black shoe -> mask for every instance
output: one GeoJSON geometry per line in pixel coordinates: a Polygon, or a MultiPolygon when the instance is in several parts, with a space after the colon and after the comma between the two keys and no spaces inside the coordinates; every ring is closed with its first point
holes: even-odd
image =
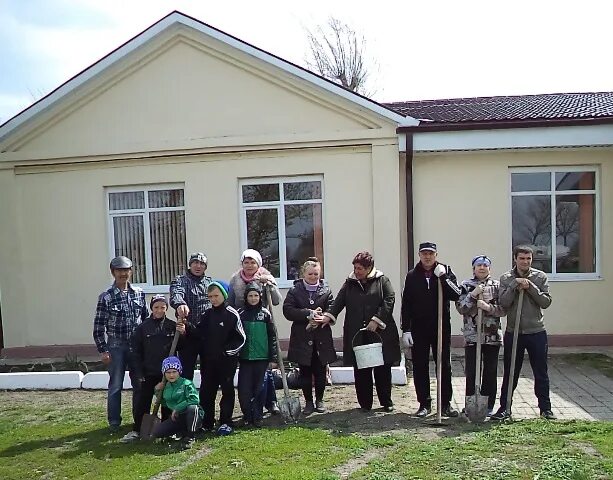
{"type": "Polygon", "coordinates": [[[192,437],[183,437],[181,440],[181,448],[185,450],[191,449],[195,443],[195,439],[192,437]]]}
{"type": "Polygon", "coordinates": [[[326,409],[323,400],[317,400],[315,404],[315,411],[319,413],[325,413],[326,409]]]}
{"type": "Polygon", "coordinates": [[[450,418],[454,418],[459,416],[459,414],[457,410],[452,406],[448,405],[442,408],[442,416],[443,416],[450,418]]]}
{"type": "Polygon", "coordinates": [[[505,409],[499,409],[497,412],[490,416],[490,419],[496,421],[503,421],[508,419],[512,416],[508,413],[507,413],[505,409]]]}
{"type": "Polygon", "coordinates": [[[118,433],[120,429],[120,425],[109,425],[108,430],[111,435],[118,433]]]}
{"type": "Polygon", "coordinates": [[[553,414],[554,413],[550,410],[545,410],[541,412],[540,416],[545,419],[550,420],[554,420],[558,418],[553,414]]]}
{"type": "Polygon", "coordinates": [[[279,406],[277,401],[273,401],[271,407],[269,411],[272,415],[277,415],[281,413],[279,406]]]}
{"type": "Polygon", "coordinates": [[[420,406],[416,413],[415,414],[416,417],[420,418],[424,418],[431,413],[431,407],[427,406],[420,406]]]}
{"type": "Polygon", "coordinates": [[[361,407],[360,409],[362,413],[369,413],[372,409],[372,407],[361,407]]]}
{"type": "Polygon", "coordinates": [[[312,401],[307,401],[302,411],[302,414],[306,416],[310,415],[315,411],[315,407],[312,401]]]}
{"type": "Polygon", "coordinates": [[[393,412],[394,410],[394,405],[392,404],[391,404],[384,406],[383,409],[386,412],[393,412]]]}

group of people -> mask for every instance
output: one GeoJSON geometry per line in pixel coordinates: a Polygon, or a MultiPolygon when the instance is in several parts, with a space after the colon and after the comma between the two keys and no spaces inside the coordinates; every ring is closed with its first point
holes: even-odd
{"type": "MultiPolygon", "coordinates": [[[[414,385],[419,405],[415,415],[423,418],[431,413],[429,365],[431,351],[436,363],[439,313],[438,291],[442,292],[441,414],[451,418],[460,414],[452,407],[450,302],[462,313],[465,342],[466,396],[475,394],[475,362],[483,362],[481,394],[487,396],[490,418],[501,421],[511,414],[506,402],[508,389],[516,387],[525,349],[528,353],[535,378],[535,391],[542,417],[552,419],[547,370],[547,339],[542,312],[551,302],[546,274],[531,267],[533,251],[527,245],[514,248],[514,267],[498,280],[491,277],[491,260],[483,254],[472,259],[473,276],[459,285],[451,267],[438,261],[436,243],[426,242],[419,245],[419,262],[408,272],[402,294],[401,323],[402,337],[393,316],[395,294],[390,280],[377,268],[370,252],[359,252],[352,260],[353,269],[335,296],[322,277],[321,264],[315,256],[306,260],[283,302],[283,314],[292,324],[287,359],[298,364],[304,400],[303,415],[326,411],[324,400],[327,367],[337,359],[331,329],[343,309],[343,364],[353,367],[357,400],[363,413],[373,409],[373,380],[379,403],[385,412],[393,412],[391,367],[401,361],[401,349],[411,355],[414,385]],[[364,343],[374,338],[382,344],[383,364],[359,369],[353,347],[357,340],[364,343]],[[500,345],[504,344],[504,371],[499,410],[494,414],[497,385],[497,364],[500,345]],[[508,387],[514,322],[520,320],[514,378],[508,387]],[[481,310],[483,335],[477,339],[475,319],[481,310]],[[526,293],[521,314],[517,315],[519,291],[526,293]],[[501,316],[509,315],[503,343],[501,316]],[[482,342],[481,359],[476,358],[476,342],[482,342]]],[[[121,394],[125,370],[129,371],[133,389],[132,406],[134,429],[121,439],[126,442],[139,439],[142,417],[149,412],[155,394],[161,398],[162,420],[153,433],[154,438],[180,434],[189,448],[198,429],[212,430],[223,436],[234,429],[232,417],[235,401],[234,377],[238,366],[238,398],[245,425],[261,426],[264,406],[272,413],[279,412],[270,370],[278,362],[276,330],[268,304],[280,305],[282,298],[274,277],[263,267],[260,253],[250,248],[241,254],[241,267],[227,283],[206,276],[207,258],[201,251],[190,255],[188,271],[171,282],[169,302],[163,294],[152,297],[148,312],[143,291],[130,283],[133,262],[125,257],[115,257],[109,265],[115,283],[98,297],[93,338],[109,373],[107,412],[110,429],[116,432],[121,424],[121,394]],[[201,384],[198,392],[192,383],[198,356],[200,360],[201,384]],[[219,420],[215,429],[215,400],[221,388],[219,420]],[[166,317],[168,307],[175,309],[176,322],[166,317]],[[178,356],[169,351],[176,335],[178,356]]]]}

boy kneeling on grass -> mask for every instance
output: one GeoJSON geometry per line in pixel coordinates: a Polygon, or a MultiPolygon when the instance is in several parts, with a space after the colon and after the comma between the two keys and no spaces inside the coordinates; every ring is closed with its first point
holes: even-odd
{"type": "Polygon", "coordinates": [[[180,376],[182,369],[182,364],[177,356],[165,358],[162,364],[162,372],[166,380],[166,386],[161,381],[156,387],[156,392],[163,388],[161,405],[172,411],[171,416],[156,426],[153,434],[153,438],[165,438],[177,434],[182,435],[183,448],[191,448],[195,440],[195,433],[201,428],[204,413],[199,404],[199,396],[193,382],[180,376]]]}

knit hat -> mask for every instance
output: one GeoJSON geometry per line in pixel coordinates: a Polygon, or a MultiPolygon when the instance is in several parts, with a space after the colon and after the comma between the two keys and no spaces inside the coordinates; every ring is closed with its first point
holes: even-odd
{"type": "Polygon", "coordinates": [[[483,264],[489,267],[491,264],[491,260],[485,255],[476,255],[472,260],[471,265],[474,267],[477,263],[479,264],[483,264]]]}
{"type": "Polygon", "coordinates": [[[208,260],[205,254],[201,252],[194,252],[196,253],[192,253],[189,259],[188,265],[191,265],[192,262],[197,261],[207,264],[208,264],[208,260]]]}
{"type": "Polygon", "coordinates": [[[260,297],[260,301],[258,305],[261,305],[262,301],[262,288],[259,283],[255,282],[251,282],[246,285],[244,296],[245,307],[246,306],[250,306],[250,305],[247,301],[248,294],[251,292],[257,292],[260,297]]]}
{"type": "Polygon", "coordinates": [[[153,309],[153,305],[158,302],[164,302],[168,307],[168,301],[165,296],[161,294],[157,294],[152,297],[150,303],[150,309],[153,309]]]}
{"type": "Polygon", "coordinates": [[[211,282],[207,288],[207,291],[211,291],[212,287],[214,287],[218,288],[221,292],[224,298],[224,300],[227,300],[230,288],[228,284],[228,283],[225,282],[221,280],[215,280],[211,282]]]}
{"type": "Polygon", "coordinates": [[[175,356],[171,356],[164,359],[162,363],[162,368],[161,370],[163,374],[169,369],[173,369],[177,370],[181,375],[182,371],[182,366],[181,362],[179,358],[175,356]]]}
{"type": "Polygon", "coordinates": [[[242,253],[240,261],[242,263],[245,259],[246,258],[251,258],[256,261],[256,262],[260,268],[262,265],[262,259],[261,255],[257,250],[251,249],[247,249],[242,253]]]}

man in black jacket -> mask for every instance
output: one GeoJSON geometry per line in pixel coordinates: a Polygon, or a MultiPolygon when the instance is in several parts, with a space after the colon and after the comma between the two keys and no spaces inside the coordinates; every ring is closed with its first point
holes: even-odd
{"type": "MultiPolygon", "coordinates": [[[[190,325],[195,326],[206,311],[212,307],[207,295],[207,289],[212,280],[211,277],[205,275],[208,260],[205,254],[201,252],[191,254],[188,265],[189,269],[185,274],[177,276],[170,285],[170,306],[175,309],[177,319],[185,319],[190,325]]],[[[197,359],[199,346],[190,338],[186,338],[179,352],[179,356],[183,367],[182,377],[192,380],[197,359]]]]}
{"type": "Polygon", "coordinates": [[[458,413],[451,405],[452,394],[450,344],[451,331],[449,302],[458,300],[461,290],[450,266],[437,262],[437,248],[435,243],[426,242],[419,245],[419,261],[413,269],[408,272],[403,290],[401,311],[402,345],[405,351],[412,350],[413,375],[415,389],[419,405],[416,416],[422,418],[428,415],[431,411],[430,379],[429,374],[429,359],[431,350],[436,364],[437,358],[438,316],[438,282],[441,282],[443,295],[442,358],[441,380],[442,384],[441,394],[442,416],[457,417],[458,413]]]}

